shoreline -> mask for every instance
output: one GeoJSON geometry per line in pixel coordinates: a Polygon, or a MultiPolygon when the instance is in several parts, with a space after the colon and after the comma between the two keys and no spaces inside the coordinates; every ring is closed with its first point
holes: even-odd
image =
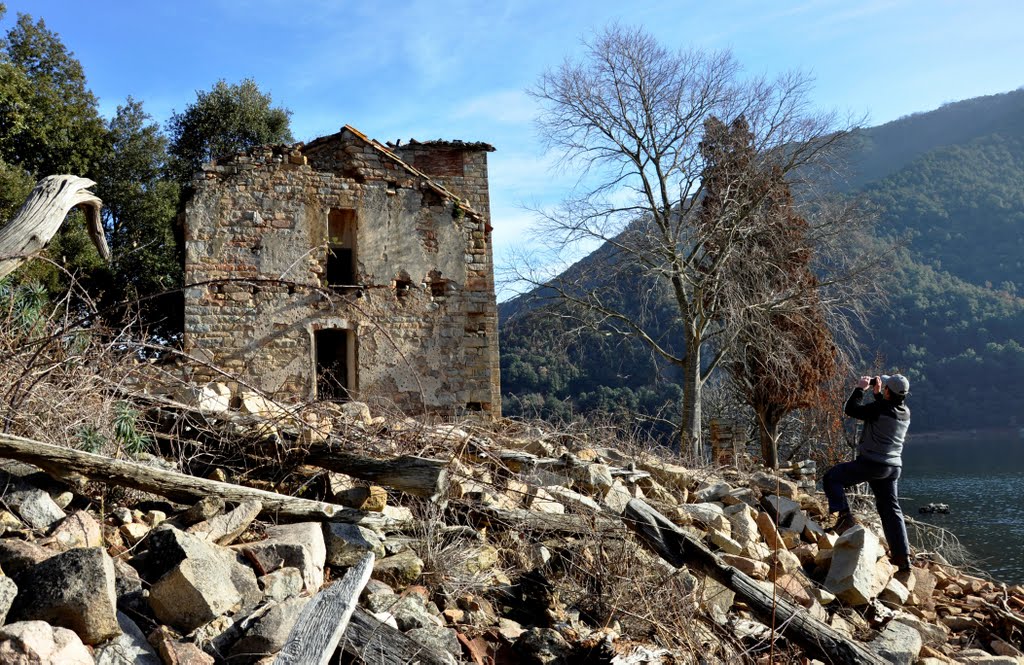
{"type": "Polygon", "coordinates": [[[963,441],[967,439],[977,439],[982,438],[1000,440],[1015,440],[1019,439],[1024,443],[1024,438],[1021,434],[1022,428],[1014,427],[999,427],[997,428],[976,428],[960,430],[953,430],[915,433],[911,432],[907,437],[907,443],[934,443],[963,441]]]}

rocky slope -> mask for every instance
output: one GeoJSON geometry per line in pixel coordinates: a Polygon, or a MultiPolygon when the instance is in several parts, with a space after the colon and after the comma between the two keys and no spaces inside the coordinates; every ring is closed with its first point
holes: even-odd
{"type": "MultiPolygon", "coordinates": [[[[796,637],[795,624],[830,627],[852,645],[899,663],[1023,663],[1024,588],[981,578],[946,563],[939,552],[918,552],[912,572],[896,575],[868,511],[864,524],[839,537],[824,528],[823,503],[810,482],[726,468],[688,468],[655,453],[609,444],[608,435],[554,432],[514,423],[443,425],[372,417],[361,404],[286,410],[246,397],[245,421],[233,420],[233,432],[296,446],[343,430],[349,441],[357,433],[381,459],[410,451],[447,463],[442,493],[426,498],[334,473],[304,467],[271,488],[329,501],[351,508],[339,517],[300,521],[277,520],[258,500],[227,503],[214,494],[188,506],[94,482],[59,481],[24,464],[5,462],[0,570],[0,663],[215,663],[292,662],[279,653],[294,632],[316,620],[312,602],[372,554],[373,571],[337,650],[340,662],[397,663],[576,663],[807,662],[815,653],[796,637]],[[736,579],[752,579],[774,598],[794,602],[798,616],[788,623],[773,623],[744,596],[698,566],[675,567],[647,548],[622,517],[636,500],[656,509],[736,579]]],[[[192,399],[210,418],[232,416],[223,387],[193,390],[192,399]]],[[[242,478],[226,466],[214,473],[228,482],[242,478]]]]}

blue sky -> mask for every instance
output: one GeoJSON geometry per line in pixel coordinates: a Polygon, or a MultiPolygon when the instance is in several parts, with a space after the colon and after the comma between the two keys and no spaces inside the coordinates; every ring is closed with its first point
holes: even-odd
{"type": "Polygon", "coordinates": [[[563,197],[573,178],[551,171],[552,157],[543,153],[533,127],[534,102],[523,93],[544,70],[581,51],[581,39],[613,22],[642,26],[668,47],[730,48],[751,74],[801,69],[815,76],[814,101],[823,108],[866,114],[873,125],[956,100],[1013,90],[1024,84],[1023,2],[1018,0],[688,0],[661,1],[583,0],[466,1],[274,0],[92,0],[6,0],[5,32],[18,11],[42,17],[79,59],[106,116],[131,94],[161,123],[221,78],[233,83],[250,76],[281,105],[291,109],[295,138],[306,141],[350,124],[377,139],[462,139],[492,143],[498,150],[490,156],[492,207],[497,258],[523,236],[531,217],[522,204],[549,204],[563,197]]]}

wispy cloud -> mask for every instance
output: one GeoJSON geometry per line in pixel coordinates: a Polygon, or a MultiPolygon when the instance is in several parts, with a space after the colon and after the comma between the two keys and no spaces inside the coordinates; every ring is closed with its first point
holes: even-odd
{"type": "Polygon", "coordinates": [[[499,90],[480,95],[460,103],[454,113],[455,119],[480,118],[507,124],[525,124],[530,122],[537,113],[536,103],[522,90],[499,90]]]}

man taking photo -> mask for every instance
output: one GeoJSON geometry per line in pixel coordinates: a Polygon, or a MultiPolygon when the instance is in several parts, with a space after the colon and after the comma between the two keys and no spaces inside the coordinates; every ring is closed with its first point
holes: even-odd
{"type": "Polygon", "coordinates": [[[823,478],[823,488],[828,500],[830,512],[838,512],[835,530],[839,535],[860,523],[851,513],[844,488],[868,481],[876,499],[876,506],[889,547],[891,560],[901,571],[910,570],[910,550],[902,512],[899,504],[897,487],[902,467],[901,453],[910,422],[910,411],[905,402],[909,389],[909,382],[906,377],[898,374],[893,376],[860,377],[857,386],[845,404],[844,411],[847,416],[863,421],[863,429],[857,448],[857,457],[854,461],[838,464],[828,471],[823,478]],[[873,388],[874,401],[864,404],[867,388],[873,388]]]}

